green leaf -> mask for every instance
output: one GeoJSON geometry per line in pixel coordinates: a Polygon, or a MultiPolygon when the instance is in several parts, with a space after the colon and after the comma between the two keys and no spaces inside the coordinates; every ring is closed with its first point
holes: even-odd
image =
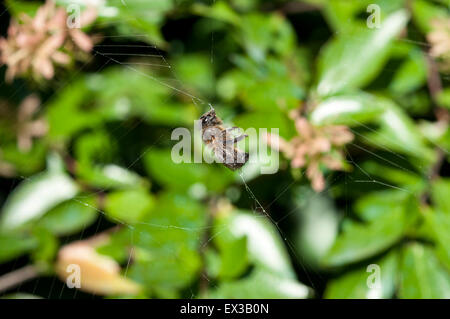
{"type": "Polygon", "coordinates": [[[2,232],[0,235],[0,262],[6,262],[15,258],[21,255],[30,251],[36,247],[38,242],[37,242],[36,238],[15,233],[10,233],[2,232]]]}
{"type": "Polygon", "coordinates": [[[360,92],[355,94],[334,96],[325,100],[315,107],[313,111],[309,115],[312,122],[317,125],[328,124],[341,124],[351,126],[356,126],[371,121],[383,112],[383,108],[381,102],[377,100],[377,98],[369,94],[360,92]]]}
{"type": "Polygon", "coordinates": [[[348,89],[353,89],[361,87],[369,83],[378,74],[388,57],[392,40],[397,36],[406,25],[408,20],[408,16],[406,10],[399,10],[387,17],[382,23],[380,28],[371,29],[367,28],[357,29],[355,31],[345,35],[340,35],[325,47],[319,58],[319,79],[317,87],[317,92],[323,96],[330,95],[348,89]]]}
{"type": "Polygon", "coordinates": [[[437,98],[438,104],[447,108],[450,109],[450,88],[445,88],[438,94],[437,98]]]}
{"type": "MultiPolygon", "coordinates": [[[[173,90],[162,83],[166,83],[166,79],[160,79],[158,74],[155,70],[143,67],[131,69],[127,68],[113,67],[101,73],[90,76],[87,80],[90,89],[98,98],[98,111],[104,118],[112,120],[123,120],[135,116],[143,118],[146,122],[174,126],[191,124],[197,117],[197,110],[194,104],[182,103],[169,99],[173,90]]],[[[157,61],[158,65],[165,61],[157,61]]]]}
{"type": "Polygon", "coordinates": [[[281,15],[277,14],[262,14],[254,12],[244,15],[239,15],[235,12],[223,1],[219,1],[212,6],[200,5],[194,5],[193,8],[195,13],[222,21],[232,24],[236,27],[236,37],[241,45],[245,48],[247,55],[255,61],[262,63],[268,54],[269,50],[281,55],[285,55],[291,52],[295,46],[295,34],[293,29],[289,22],[281,15]]]}
{"type": "Polygon", "coordinates": [[[177,297],[178,295],[176,291],[181,288],[185,287],[191,283],[200,270],[201,264],[201,260],[198,253],[180,245],[175,250],[169,251],[162,251],[156,254],[150,251],[136,250],[136,259],[129,271],[129,275],[132,279],[145,285],[149,291],[162,298],[177,297]]]}
{"type": "Polygon", "coordinates": [[[335,267],[363,260],[382,252],[398,241],[403,236],[405,225],[405,208],[399,204],[396,209],[388,212],[384,214],[377,219],[371,222],[363,223],[349,222],[344,230],[338,237],[331,249],[321,262],[325,267],[335,267]]]}
{"type": "Polygon", "coordinates": [[[97,217],[97,211],[95,205],[95,198],[92,196],[83,197],[79,199],[68,200],[60,204],[49,211],[37,222],[37,226],[44,228],[57,235],[69,235],[74,234],[84,229],[93,223],[97,217]]]}
{"type": "Polygon", "coordinates": [[[429,33],[432,29],[431,22],[438,19],[443,18],[449,18],[448,9],[448,2],[447,5],[447,9],[445,6],[441,6],[431,3],[433,2],[422,0],[416,0],[411,3],[411,7],[413,15],[412,16],[413,20],[416,25],[423,33],[429,33]]]}
{"type": "Polygon", "coordinates": [[[245,236],[247,237],[247,247],[249,255],[249,260],[255,264],[265,269],[270,271],[280,277],[291,278],[295,278],[295,274],[292,268],[288,253],[282,239],[271,222],[264,218],[255,215],[250,212],[238,211],[220,222],[225,226],[219,227],[224,231],[229,231],[231,236],[238,238],[245,236]]]}
{"type": "Polygon", "coordinates": [[[391,150],[410,155],[422,161],[431,162],[434,160],[435,156],[434,152],[426,145],[420,132],[413,121],[405,112],[392,102],[386,99],[386,109],[380,117],[379,120],[380,128],[375,132],[365,134],[366,140],[375,147],[379,147],[381,145],[391,150]]]}
{"type": "MultiPolygon", "coordinates": [[[[150,1],[132,1],[124,3],[120,1],[111,1],[106,3],[98,2],[98,10],[103,26],[112,26],[116,29],[118,33],[128,37],[133,38],[136,34],[145,36],[135,37],[140,41],[145,41],[158,46],[164,47],[166,43],[160,31],[166,14],[175,7],[176,1],[170,0],[154,0],[150,1]]],[[[70,0],[59,0],[70,3],[70,0]]]]}
{"type": "Polygon", "coordinates": [[[402,205],[404,205],[405,201],[409,196],[409,194],[405,192],[400,190],[395,190],[389,189],[376,192],[372,192],[358,199],[355,204],[355,211],[357,215],[365,221],[372,222],[376,223],[379,218],[386,214],[391,214],[396,211],[403,210],[402,205]]]}
{"type": "Polygon", "coordinates": [[[362,22],[356,20],[355,15],[363,10],[368,5],[362,1],[354,1],[352,0],[343,2],[338,0],[328,0],[324,6],[324,15],[327,20],[328,24],[336,31],[343,31],[350,30],[355,27],[360,27],[362,22]]]}
{"type": "Polygon", "coordinates": [[[287,111],[298,107],[299,102],[304,96],[304,92],[294,83],[289,78],[280,76],[269,76],[268,78],[259,81],[255,81],[242,90],[240,95],[243,102],[246,107],[257,111],[268,112],[273,112],[274,107],[284,111],[287,111]]]}
{"type": "Polygon", "coordinates": [[[13,16],[17,18],[21,13],[25,13],[31,17],[33,17],[38,9],[38,8],[43,4],[37,1],[26,1],[10,0],[6,0],[7,9],[13,16]]]}
{"type": "Polygon", "coordinates": [[[283,56],[291,52],[295,45],[295,34],[292,27],[285,19],[282,15],[272,14],[266,14],[252,13],[242,17],[239,26],[241,30],[240,40],[247,52],[247,53],[254,61],[263,62],[269,50],[271,50],[283,56]]]}
{"type": "Polygon", "coordinates": [[[345,32],[361,26],[366,26],[367,20],[372,13],[373,12],[368,12],[369,5],[374,4],[380,7],[380,17],[382,22],[385,18],[385,17],[395,11],[404,7],[404,1],[402,0],[395,1],[389,0],[347,0],[343,1],[339,0],[308,0],[313,4],[322,6],[324,15],[331,27],[338,32],[345,32]]]}
{"type": "Polygon", "coordinates": [[[398,292],[399,298],[414,299],[430,299],[441,298],[446,299],[450,298],[450,275],[439,263],[431,248],[425,246],[417,243],[414,243],[407,246],[403,251],[403,258],[402,262],[400,286],[398,292]]]}
{"type": "Polygon", "coordinates": [[[222,218],[220,217],[215,219],[211,233],[211,241],[218,250],[219,254],[214,254],[209,251],[208,262],[209,268],[212,275],[220,280],[228,280],[239,276],[246,270],[249,265],[249,255],[247,247],[247,236],[235,236],[230,230],[229,218],[222,218]]]}
{"type": "Polygon", "coordinates": [[[446,178],[440,178],[432,182],[431,189],[431,194],[433,202],[436,206],[437,209],[446,214],[450,216],[450,179],[446,178]]]}
{"type": "Polygon", "coordinates": [[[230,282],[223,282],[215,289],[210,291],[203,297],[225,299],[231,298],[236,299],[288,299],[299,299],[308,298],[311,294],[311,290],[297,281],[293,279],[278,276],[266,271],[256,268],[249,276],[239,280],[230,282]]]}
{"type": "Polygon", "coordinates": [[[234,175],[226,168],[215,164],[201,163],[176,163],[171,159],[171,150],[161,150],[153,149],[144,158],[144,164],[151,176],[159,183],[169,188],[179,190],[188,190],[191,186],[201,184],[211,191],[221,191],[234,180],[234,175]]]}
{"type": "Polygon", "coordinates": [[[338,215],[335,207],[331,199],[323,193],[316,193],[308,187],[301,187],[293,191],[295,197],[294,201],[298,211],[295,215],[297,224],[296,228],[295,243],[300,252],[301,256],[305,256],[311,264],[316,264],[324,256],[333,244],[336,238],[338,231],[338,215]]]}
{"type": "Polygon", "coordinates": [[[211,6],[200,4],[194,3],[191,9],[194,13],[200,15],[215,19],[226,22],[232,24],[238,25],[240,21],[239,15],[235,13],[227,3],[223,1],[217,1],[211,6]]]}
{"type": "Polygon", "coordinates": [[[135,190],[118,191],[110,193],[106,196],[104,206],[107,216],[113,220],[132,224],[143,220],[147,214],[149,214],[155,206],[155,201],[151,194],[144,189],[133,189],[135,190]]]}
{"type": "Polygon", "coordinates": [[[48,264],[53,260],[57,252],[58,248],[58,241],[56,237],[48,230],[44,228],[36,227],[33,230],[33,235],[37,240],[38,243],[36,248],[32,251],[32,259],[37,263],[44,263],[48,264]]]}
{"type": "MultiPolygon", "coordinates": [[[[406,168],[402,167],[403,163],[392,166],[383,165],[375,161],[370,160],[364,162],[360,165],[362,169],[369,175],[373,177],[378,177],[385,181],[399,186],[405,190],[401,191],[405,194],[409,191],[414,193],[423,191],[426,186],[426,183],[423,178],[420,174],[406,168]]],[[[408,159],[404,158],[404,164],[407,164],[408,159]]],[[[402,158],[397,156],[397,159],[402,158]]]]}
{"type": "Polygon", "coordinates": [[[150,187],[150,182],[132,171],[114,164],[100,165],[91,166],[91,163],[79,163],[76,174],[82,181],[96,187],[106,189],[125,189],[141,187],[150,187]]]}
{"type": "Polygon", "coordinates": [[[75,149],[76,158],[82,163],[87,163],[99,161],[109,161],[115,154],[117,147],[116,143],[108,133],[102,130],[97,130],[92,132],[87,133],[78,138],[74,147],[75,149]]]}
{"type": "Polygon", "coordinates": [[[213,66],[210,59],[205,55],[187,55],[185,54],[174,61],[174,69],[178,79],[196,95],[199,93],[208,95],[209,96],[214,93],[215,87],[215,80],[213,66]]]}
{"type": "Polygon", "coordinates": [[[323,296],[328,299],[368,299],[391,298],[394,294],[397,277],[398,263],[399,259],[396,250],[370,264],[369,264],[357,269],[348,271],[337,278],[329,281],[323,296]],[[379,270],[379,286],[376,286],[377,282],[370,281],[371,277],[378,280],[375,272],[379,270]],[[369,284],[376,284],[373,286],[369,286],[369,284]]]}
{"type": "Polygon", "coordinates": [[[11,229],[16,228],[28,222],[36,219],[42,216],[50,209],[58,204],[75,196],[78,192],[78,187],[74,181],[66,174],[61,172],[44,172],[24,181],[11,193],[3,207],[0,224],[2,229],[11,229]]]}
{"type": "Polygon", "coordinates": [[[187,286],[197,277],[201,268],[201,258],[198,249],[205,230],[206,214],[204,207],[194,200],[183,194],[171,193],[165,193],[160,195],[156,204],[157,209],[153,210],[143,221],[138,223],[132,228],[128,228],[123,232],[116,235],[116,243],[119,239],[124,242],[123,247],[135,246],[135,261],[130,267],[128,274],[135,280],[145,285],[148,291],[162,297],[174,297],[178,295],[178,290],[187,286]]]}
{"type": "Polygon", "coordinates": [[[450,271],[450,215],[442,213],[438,211],[439,212],[431,212],[425,215],[426,223],[429,227],[432,236],[436,244],[436,254],[440,259],[446,266],[448,271],[450,271]]]}
{"type": "Polygon", "coordinates": [[[400,66],[396,72],[389,86],[389,90],[396,94],[406,94],[418,89],[426,83],[427,77],[427,66],[426,59],[424,55],[420,49],[414,48],[410,52],[408,57],[400,66]]]}
{"type": "Polygon", "coordinates": [[[102,116],[97,112],[95,108],[90,108],[82,109],[86,103],[86,99],[92,101],[92,95],[87,85],[85,76],[73,82],[65,88],[49,102],[46,108],[47,118],[49,126],[48,137],[53,141],[67,141],[74,134],[84,129],[95,127],[103,122],[102,116]]]}
{"type": "Polygon", "coordinates": [[[28,176],[37,172],[41,170],[45,167],[45,163],[47,148],[41,141],[34,141],[32,148],[26,152],[22,151],[17,147],[17,143],[13,143],[1,146],[1,159],[13,164],[16,171],[20,174],[28,176]]]}
{"type": "Polygon", "coordinates": [[[263,112],[259,111],[257,112],[248,112],[238,116],[234,119],[234,123],[239,127],[245,130],[251,128],[259,129],[263,128],[267,129],[267,132],[270,133],[272,128],[278,129],[280,136],[288,139],[293,136],[295,131],[294,126],[292,121],[288,119],[286,115],[281,112],[263,112]]]}
{"type": "Polygon", "coordinates": [[[219,246],[220,252],[220,267],[218,273],[218,279],[229,279],[237,277],[244,272],[248,265],[247,242],[247,238],[244,236],[237,239],[226,242],[219,246]]]}

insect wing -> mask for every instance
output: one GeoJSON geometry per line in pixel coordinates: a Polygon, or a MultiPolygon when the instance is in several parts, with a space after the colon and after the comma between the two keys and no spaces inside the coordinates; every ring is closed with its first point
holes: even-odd
{"type": "Polygon", "coordinates": [[[216,159],[217,157],[218,161],[230,169],[235,170],[243,166],[247,161],[249,156],[248,153],[242,151],[236,148],[231,145],[224,147],[223,145],[218,146],[214,148],[216,159]]]}

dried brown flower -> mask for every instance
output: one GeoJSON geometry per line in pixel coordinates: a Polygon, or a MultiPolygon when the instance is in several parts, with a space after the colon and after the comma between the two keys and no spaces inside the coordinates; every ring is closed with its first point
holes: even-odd
{"type": "MultiPolygon", "coordinates": [[[[18,20],[12,20],[8,29],[7,38],[0,38],[0,62],[7,65],[6,80],[10,83],[13,78],[19,75],[31,74],[36,79],[43,77],[50,80],[54,75],[54,64],[66,65],[70,63],[79,52],[90,52],[93,46],[93,40],[79,29],[75,28],[68,28],[67,23],[68,14],[64,8],[56,8],[54,1],[49,0],[39,8],[34,18],[22,13],[18,20]]],[[[97,16],[94,8],[88,8],[80,15],[80,26],[84,26],[93,22],[97,16]]]]}
{"type": "Polygon", "coordinates": [[[15,176],[16,172],[15,167],[11,164],[1,159],[2,155],[1,148],[0,151],[0,176],[5,177],[11,177],[15,176]]]}
{"type": "Polygon", "coordinates": [[[293,138],[288,142],[282,138],[269,135],[267,141],[273,148],[278,143],[278,149],[282,151],[287,158],[291,159],[291,167],[298,168],[306,167],[306,175],[311,180],[312,186],[315,191],[322,191],[325,187],[325,182],[321,167],[324,166],[331,170],[339,170],[343,169],[343,160],[342,147],[347,143],[353,140],[354,136],[347,127],[342,125],[321,126],[315,127],[304,117],[299,114],[296,110],[291,115],[294,121],[298,135],[293,138]],[[277,143],[274,142],[274,138],[278,139],[277,143]]]}
{"type": "Polygon", "coordinates": [[[18,148],[22,151],[27,151],[31,149],[33,141],[33,138],[38,137],[44,136],[47,132],[48,128],[47,123],[44,118],[39,118],[35,119],[34,116],[38,110],[40,106],[40,101],[38,97],[34,95],[30,95],[21,103],[18,109],[17,116],[17,142],[18,148]]]}
{"type": "Polygon", "coordinates": [[[95,250],[99,246],[109,241],[107,234],[101,234],[87,240],[77,241],[69,244],[62,247],[59,252],[55,267],[57,273],[60,278],[65,281],[70,280],[71,270],[70,266],[78,266],[80,270],[80,289],[87,292],[103,295],[121,294],[128,295],[137,295],[141,290],[141,286],[135,282],[125,277],[120,274],[121,269],[118,263],[113,259],[105,255],[100,254],[95,250]]]}
{"type": "Polygon", "coordinates": [[[438,59],[440,63],[440,67],[443,72],[450,72],[450,19],[440,19],[432,21],[432,26],[433,30],[427,34],[427,41],[431,44],[430,55],[438,59]]]}

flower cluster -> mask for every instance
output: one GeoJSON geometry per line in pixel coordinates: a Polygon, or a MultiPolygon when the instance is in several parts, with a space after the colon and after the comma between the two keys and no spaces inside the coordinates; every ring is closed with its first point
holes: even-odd
{"type": "Polygon", "coordinates": [[[443,72],[450,72],[450,19],[440,19],[432,22],[433,29],[427,36],[427,41],[431,44],[430,55],[436,58],[441,62],[440,66],[443,72]]]}
{"type": "MultiPolygon", "coordinates": [[[[291,160],[291,166],[294,168],[301,168],[306,167],[306,175],[311,181],[313,189],[318,192],[325,188],[325,180],[322,171],[323,167],[333,170],[340,170],[344,168],[343,161],[344,156],[342,151],[342,147],[353,140],[354,136],[346,126],[341,125],[319,126],[314,126],[296,110],[290,115],[294,121],[298,135],[293,138],[288,142],[282,138],[278,136],[278,148],[287,158],[291,160]]],[[[275,144],[273,136],[269,136],[267,141],[273,148],[275,144]]]]}
{"type": "MultiPolygon", "coordinates": [[[[14,132],[17,139],[17,147],[20,151],[25,152],[29,151],[33,145],[33,139],[45,136],[48,130],[47,122],[44,117],[40,117],[38,114],[40,109],[41,103],[39,98],[35,94],[31,94],[24,99],[17,108],[12,106],[7,103],[1,103],[4,101],[0,101],[0,119],[11,119],[11,131],[14,132]]],[[[9,123],[0,122],[0,125],[6,125],[9,123]]]]}
{"type": "Polygon", "coordinates": [[[7,162],[2,160],[1,158],[2,156],[2,152],[0,148],[0,177],[12,177],[16,174],[14,166],[7,162]]]}
{"type": "MultiPolygon", "coordinates": [[[[93,39],[77,28],[72,28],[68,27],[67,22],[69,17],[65,9],[56,7],[53,1],[49,0],[39,8],[34,18],[22,13],[17,20],[12,19],[8,29],[7,38],[0,38],[0,62],[7,65],[6,81],[11,82],[13,78],[19,75],[31,74],[36,79],[43,77],[50,80],[54,75],[54,64],[66,65],[82,53],[91,52],[93,45],[93,39]]],[[[79,26],[83,27],[93,22],[97,16],[96,10],[92,8],[87,8],[79,17],[79,26]]]]}
{"type": "Polygon", "coordinates": [[[19,150],[23,151],[27,151],[31,149],[33,141],[33,138],[40,137],[44,136],[47,132],[48,129],[46,120],[43,118],[35,118],[35,115],[39,110],[41,104],[39,99],[36,95],[31,95],[23,100],[18,109],[16,126],[17,136],[17,143],[19,150]]]}

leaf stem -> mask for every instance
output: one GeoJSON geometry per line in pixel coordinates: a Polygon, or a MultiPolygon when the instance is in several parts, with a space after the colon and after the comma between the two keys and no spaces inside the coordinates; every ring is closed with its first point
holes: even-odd
{"type": "MultiPolygon", "coordinates": [[[[434,112],[438,122],[444,123],[448,125],[450,117],[447,109],[441,107],[438,102],[438,96],[442,90],[442,83],[437,65],[433,58],[427,53],[426,56],[428,67],[428,75],[427,79],[428,89],[430,93],[432,100],[436,107],[434,112]]],[[[445,160],[445,154],[443,150],[438,146],[436,149],[437,158],[435,162],[431,167],[429,171],[428,177],[429,181],[434,180],[439,177],[439,173],[443,164],[445,160]]],[[[430,196],[429,192],[425,192],[421,197],[421,203],[426,204],[430,196]]]]}
{"type": "Polygon", "coordinates": [[[8,273],[0,277],[0,293],[2,293],[12,288],[13,288],[22,283],[35,278],[39,276],[40,272],[38,268],[34,265],[28,265],[8,273]]]}

